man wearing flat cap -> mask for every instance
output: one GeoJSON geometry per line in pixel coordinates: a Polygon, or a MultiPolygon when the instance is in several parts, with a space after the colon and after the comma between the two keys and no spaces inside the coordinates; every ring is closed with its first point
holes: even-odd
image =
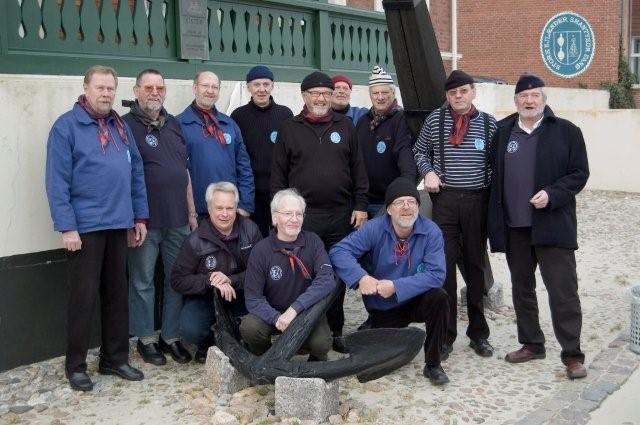
{"type": "Polygon", "coordinates": [[[583,190],[589,175],[587,153],[581,130],[569,121],[556,117],[546,102],[543,79],[527,73],[517,81],[514,99],[517,112],[498,122],[492,152],[494,174],[489,205],[489,238],[492,251],[505,252],[511,276],[513,301],[516,314],[518,338],[523,347],[506,355],[505,360],[511,364],[545,358],[545,338],[539,325],[535,270],[539,265],[543,282],[547,290],[554,333],[562,349],[560,358],[566,367],[567,378],[573,379],[585,377],[584,355],[580,348],[582,318],[575,258],[577,242],[576,194],[583,190]]]}
{"type": "Polygon", "coordinates": [[[371,327],[376,328],[399,328],[408,326],[412,322],[425,323],[427,336],[424,345],[425,365],[422,374],[435,385],[441,385],[450,381],[440,364],[441,358],[440,349],[445,340],[448,315],[448,295],[442,288],[446,270],[445,265],[444,244],[441,230],[429,219],[419,214],[420,197],[414,180],[399,177],[388,186],[385,196],[385,215],[373,219],[334,246],[330,252],[331,261],[337,274],[350,288],[359,290],[370,315],[371,327]],[[357,261],[368,252],[372,258],[368,272],[357,261]]]}
{"type": "Polygon", "coordinates": [[[246,77],[247,89],[251,96],[250,100],[247,104],[236,109],[232,112],[231,117],[238,125],[241,131],[250,160],[254,178],[255,190],[255,210],[251,217],[258,226],[263,236],[268,236],[271,221],[270,212],[270,181],[271,165],[273,148],[277,138],[279,128],[283,121],[294,116],[287,106],[277,104],[271,95],[274,85],[274,76],[271,70],[265,66],[259,65],[250,69],[246,77]]]}
{"type": "MultiPolygon", "coordinates": [[[[327,251],[355,228],[360,227],[367,219],[367,202],[368,180],[355,135],[355,129],[350,119],[331,110],[331,98],[335,84],[329,76],[320,72],[313,72],[302,80],[301,88],[304,105],[302,112],[282,124],[274,147],[271,174],[271,194],[287,188],[296,188],[307,204],[303,229],[318,234],[322,240],[327,251]]],[[[334,336],[341,335],[344,322],[343,302],[344,291],[327,313],[330,328],[334,336]]]]}
{"type": "Polygon", "coordinates": [[[331,107],[334,112],[342,114],[351,119],[354,125],[355,126],[361,117],[365,115],[368,111],[368,108],[353,106],[350,103],[353,84],[351,79],[345,75],[339,74],[332,77],[332,80],[334,84],[334,89],[331,101],[331,107]]]}
{"type": "Polygon", "coordinates": [[[446,342],[442,352],[447,357],[457,336],[457,292],[456,263],[461,256],[467,287],[467,309],[469,321],[466,333],[470,340],[470,347],[481,357],[493,356],[493,348],[488,341],[490,331],[484,314],[483,297],[485,288],[486,250],[486,214],[491,174],[488,152],[488,146],[496,127],[496,122],[493,116],[477,110],[473,104],[476,94],[473,78],[461,70],[453,70],[445,82],[446,104],[431,113],[425,120],[414,148],[415,158],[419,172],[424,178],[424,187],[430,194],[433,205],[433,220],[441,228],[444,235],[447,271],[444,287],[449,296],[449,320],[446,342]]]}

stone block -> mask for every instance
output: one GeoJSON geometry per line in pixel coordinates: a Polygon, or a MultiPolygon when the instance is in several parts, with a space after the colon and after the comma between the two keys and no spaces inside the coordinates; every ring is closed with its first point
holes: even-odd
{"type": "MultiPolygon", "coordinates": [[[[489,290],[486,296],[483,297],[483,300],[485,308],[490,310],[495,311],[504,305],[504,301],[503,288],[502,283],[498,282],[494,282],[493,286],[489,290]]],[[[466,306],[467,303],[466,298],[467,287],[465,286],[460,289],[460,306],[466,306]]]]}
{"type": "Polygon", "coordinates": [[[281,417],[295,417],[304,420],[311,420],[319,422],[325,422],[329,416],[338,414],[339,400],[339,386],[337,381],[327,382],[320,378],[301,378],[277,377],[275,383],[275,414],[281,417]]]}
{"type": "Polygon", "coordinates": [[[250,380],[235,369],[231,364],[228,357],[215,346],[211,346],[208,350],[203,381],[204,386],[211,389],[217,396],[224,394],[231,394],[251,386],[250,380]]]}

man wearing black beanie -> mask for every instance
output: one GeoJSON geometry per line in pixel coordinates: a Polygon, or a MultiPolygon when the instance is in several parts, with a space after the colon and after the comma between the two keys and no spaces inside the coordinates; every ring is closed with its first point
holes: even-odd
{"type": "MultiPolygon", "coordinates": [[[[355,135],[355,129],[350,119],[331,110],[331,99],[335,85],[329,76],[320,72],[313,72],[304,78],[301,84],[304,107],[301,113],[285,121],[281,126],[274,149],[271,173],[271,194],[287,188],[295,188],[304,198],[307,204],[303,229],[320,235],[327,251],[355,228],[359,227],[366,221],[368,182],[366,171],[355,135]]],[[[344,323],[343,301],[344,291],[327,313],[330,327],[334,336],[341,336],[344,323]]]]}
{"type": "Polygon", "coordinates": [[[565,364],[567,377],[573,379],[586,377],[587,371],[583,364],[585,356],[580,347],[582,318],[575,258],[577,243],[576,195],[585,187],[589,174],[588,159],[584,140],[580,129],[572,123],[556,116],[546,102],[543,79],[531,74],[525,74],[516,82],[514,99],[517,112],[498,122],[492,151],[494,173],[489,204],[489,237],[492,251],[505,252],[512,280],[512,294],[517,323],[518,339],[523,347],[506,355],[505,360],[511,363],[520,363],[545,357],[545,338],[539,325],[535,270],[539,266],[548,295],[554,333],[562,349],[561,360],[565,364]]]}
{"type": "Polygon", "coordinates": [[[292,111],[286,106],[277,104],[271,95],[274,85],[274,75],[268,67],[260,65],[251,68],[246,77],[248,91],[251,95],[251,99],[247,104],[236,109],[232,112],[231,117],[239,126],[248,152],[254,177],[255,189],[255,210],[251,217],[258,226],[264,238],[268,236],[271,221],[270,206],[270,181],[272,154],[277,137],[279,128],[283,121],[293,116],[292,111]]]}

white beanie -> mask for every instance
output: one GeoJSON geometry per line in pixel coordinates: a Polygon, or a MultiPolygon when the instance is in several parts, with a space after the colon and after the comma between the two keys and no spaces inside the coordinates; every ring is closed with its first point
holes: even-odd
{"type": "Polygon", "coordinates": [[[376,64],[373,69],[371,74],[369,78],[369,86],[372,86],[386,84],[394,84],[392,77],[388,74],[386,72],[383,68],[376,64]]]}

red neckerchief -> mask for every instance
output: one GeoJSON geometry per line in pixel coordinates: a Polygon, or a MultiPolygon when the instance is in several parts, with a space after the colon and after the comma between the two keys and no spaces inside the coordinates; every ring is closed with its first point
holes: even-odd
{"type": "Polygon", "coordinates": [[[449,137],[449,141],[454,145],[460,145],[463,141],[464,137],[467,132],[469,127],[470,119],[477,111],[474,105],[472,103],[470,110],[465,114],[459,114],[456,112],[449,105],[449,110],[452,116],[454,123],[449,137]]]}
{"type": "Polygon", "coordinates": [[[200,108],[194,99],[191,105],[192,109],[197,113],[199,113],[203,121],[203,133],[205,137],[215,137],[218,142],[223,145],[226,144],[224,134],[220,127],[218,120],[216,116],[216,111],[215,106],[208,110],[200,108]]]}
{"type": "Polygon", "coordinates": [[[398,265],[402,257],[406,254],[408,254],[407,258],[408,260],[408,269],[411,269],[411,249],[408,240],[399,241],[401,240],[397,240],[394,244],[394,261],[396,266],[398,265]]]}
{"type": "Polygon", "coordinates": [[[334,115],[333,111],[330,108],[326,115],[321,116],[317,116],[311,113],[308,109],[306,105],[304,105],[302,112],[304,118],[311,123],[328,123],[333,119],[334,115]]]}
{"type": "Polygon", "coordinates": [[[294,250],[288,250],[283,248],[279,251],[289,257],[289,259],[292,271],[293,273],[295,270],[295,264],[297,264],[301,271],[305,279],[311,279],[311,275],[303,262],[296,254],[299,250],[299,248],[295,248],[294,250]]]}
{"type": "Polygon", "coordinates": [[[386,119],[394,114],[398,108],[398,103],[395,98],[393,102],[383,113],[377,113],[373,107],[370,110],[370,115],[372,118],[370,124],[370,128],[372,132],[386,119]]]}
{"type": "Polygon", "coordinates": [[[112,109],[108,114],[100,115],[92,108],[85,95],[84,94],[79,96],[77,103],[84,109],[91,118],[97,121],[98,125],[98,132],[99,140],[103,154],[106,155],[106,147],[111,139],[115,147],[119,152],[119,147],[115,139],[110,132],[107,124],[107,120],[110,116],[113,117],[115,124],[121,139],[125,145],[128,145],[128,138],[125,129],[124,124],[122,120],[115,110],[112,109]]]}

